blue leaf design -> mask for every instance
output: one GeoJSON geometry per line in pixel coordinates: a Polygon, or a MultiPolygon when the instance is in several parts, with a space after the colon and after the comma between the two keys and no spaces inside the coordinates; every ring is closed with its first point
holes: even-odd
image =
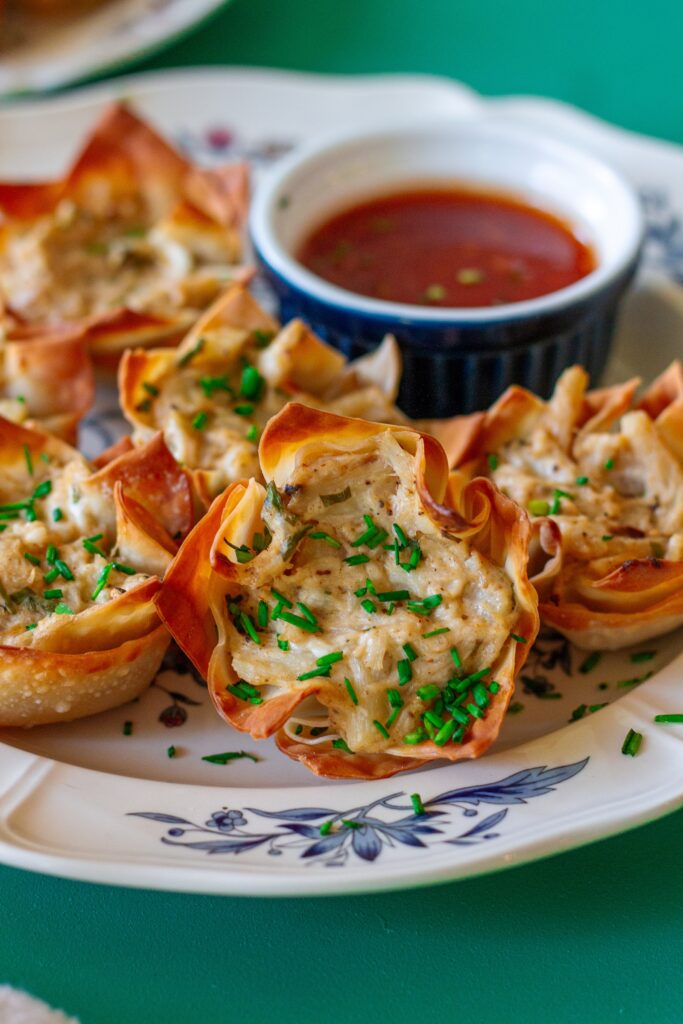
{"type": "Polygon", "coordinates": [[[248,807],[244,809],[261,817],[280,820],[299,821],[303,822],[317,820],[321,818],[333,817],[336,813],[334,810],[327,808],[296,808],[275,812],[267,812],[254,808],[248,807]]]}
{"type": "Polygon", "coordinates": [[[450,803],[468,803],[476,805],[480,803],[503,804],[517,804],[526,803],[529,798],[547,794],[557,785],[578,774],[588,762],[588,757],[581,761],[568,765],[552,768],[541,766],[521,771],[492,784],[481,786],[469,787],[448,791],[429,801],[427,805],[450,803]]]}
{"type": "Polygon", "coordinates": [[[193,825],[190,821],[181,817],[153,812],[130,812],[125,816],[135,816],[167,824],[178,824],[193,825]]]}
{"type": "Polygon", "coordinates": [[[360,829],[353,831],[352,846],[355,853],[364,860],[371,862],[375,860],[381,851],[382,847],[382,843],[375,830],[367,826],[365,826],[360,829]]]}
{"type": "Polygon", "coordinates": [[[472,828],[463,834],[463,837],[471,837],[489,831],[497,825],[506,817],[509,810],[505,809],[495,813],[477,824],[472,828]]]}
{"type": "Polygon", "coordinates": [[[291,832],[310,838],[316,838],[320,836],[320,832],[318,827],[301,823],[283,823],[283,827],[287,828],[291,832]]]}
{"type": "Polygon", "coordinates": [[[350,830],[343,829],[336,832],[332,832],[322,838],[316,843],[309,847],[301,854],[302,858],[308,858],[317,856],[328,853],[338,847],[342,846],[350,836],[350,830]]]}
{"type": "Polygon", "coordinates": [[[415,847],[425,847],[427,844],[423,842],[415,832],[404,829],[400,829],[385,825],[382,831],[386,835],[403,845],[415,847]]]}

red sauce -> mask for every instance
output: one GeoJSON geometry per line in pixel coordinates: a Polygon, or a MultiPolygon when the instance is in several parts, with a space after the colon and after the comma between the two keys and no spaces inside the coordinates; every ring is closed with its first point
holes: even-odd
{"type": "Polygon", "coordinates": [[[569,225],[553,215],[504,195],[460,189],[419,189],[373,199],[336,214],[315,230],[305,241],[298,252],[298,261],[322,278],[349,291],[387,301],[445,307],[483,307],[526,300],[557,291],[589,274],[597,265],[592,250],[578,238],[569,225]]]}

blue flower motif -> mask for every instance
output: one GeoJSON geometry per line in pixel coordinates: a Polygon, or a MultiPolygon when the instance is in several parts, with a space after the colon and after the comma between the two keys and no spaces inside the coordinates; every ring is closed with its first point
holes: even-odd
{"type": "Polygon", "coordinates": [[[291,853],[306,864],[322,863],[331,868],[342,867],[351,857],[373,864],[386,848],[407,846],[423,851],[438,842],[458,846],[470,846],[497,839],[501,834],[495,830],[507,817],[509,808],[547,794],[582,771],[588,762],[586,758],[576,763],[554,767],[540,766],[520,771],[495,782],[449,790],[424,802],[424,813],[415,814],[402,791],[378,799],[367,805],[341,811],[322,807],[295,807],[280,811],[265,811],[251,807],[242,810],[226,808],[213,812],[203,826],[170,814],[155,812],[130,812],[134,816],[174,826],[160,840],[167,845],[178,845],[212,855],[241,854],[262,846],[271,857],[291,853]],[[506,806],[463,831],[458,818],[475,819],[479,814],[478,807],[485,804],[506,806]],[[244,831],[251,824],[248,815],[275,821],[274,831],[244,831]],[[199,833],[198,840],[179,839],[189,833],[199,833]]]}
{"type": "Polygon", "coordinates": [[[207,828],[214,828],[221,832],[226,833],[233,831],[236,827],[245,826],[248,822],[240,810],[224,810],[214,812],[205,824],[207,828]]]}

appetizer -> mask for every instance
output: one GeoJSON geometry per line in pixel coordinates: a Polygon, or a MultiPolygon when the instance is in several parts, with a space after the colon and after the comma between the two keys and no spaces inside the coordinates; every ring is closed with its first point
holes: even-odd
{"type": "Polygon", "coordinates": [[[95,472],[78,452],[54,436],[0,419],[0,726],[25,726],[74,719],[120,705],[138,695],[154,677],[170,639],[152,604],[162,574],[191,523],[192,507],[189,483],[158,436],[143,448],[119,457],[95,472]]]}
{"type": "Polygon", "coordinates": [[[75,441],[78,423],[93,403],[95,390],[92,366],[87,350],[83,330],[70,328],[53,330],[15,341],[0,338],[0,415],[17,423],[32,423],[69,441],[75,441]]]}
{"type": "Polygon", "coordinates": [[[0,322],[9,336],[22,337],[28,330],[76,323],[87,327],[93,353],[99,360],[114,360],[128,346],[176,342],[233,277],[241,275],[241,231],[246,209],[246,170],[241,164],[210,171],[193,166],[126,106],[117,104],[106,111],[65,177],[40,183],[0,183],[0,304],[3,308],[0,322]]]}
{"type": "Polygon", "coordinates": [[[348,363],[341,353],[322,342],[301,320],[294,320],[283,328],[263,310],[242,286],[234,286],[213,305],[175,351],[166,349],[128,351],[123,357],[119,371],[119,393],[123,411],[134,430],[133,440],[141,443],[162,429],[169,449],[191,474],[199,500],[206,506],[229,484],[247,476],[261,479],[257,445],[265,424],[291,399],[316,407],[373,420],[401,423],[406,419],[394,405],[400,379],[401,361],[395,340],[388,336],[373,354],[348,363]]]}
{"type": "Polygon", "coordinates": [[[639,403],[633,404],[638,380],[590,392],[586,372],[576,365],[562,374],[548,403],[519,387],[511,387],[487,413],[457,419],[442,425],[440,433],[453,465],[468,478],[483,473],[533,517],[535,541],[532,550],[533,579],[541,600],[541,618],[581,647],[616,649],[665,633],[683,622],[683,367],[677,362],[655,381],[639,403]]]}
{"type": "Polygon", "coordinates": [[[443,504],[449,484],[446,457],[437,441],[407,427],[342,417],[291,403],[268,423],[259,446],[261,478],[236,482],[222,494],[180,548],[156,598],[159,613],[178,642],[206,678],[217,710],[230,724],[258,739],[275,734],[280,749],[319,775],[342,778],[381,778],[441,757],[452,761],[479,756],[497,737],[516,679],[539,628],[535,594],[526,577],[528,518],[486,480],[450,484],[450,508],[443,504]]]}

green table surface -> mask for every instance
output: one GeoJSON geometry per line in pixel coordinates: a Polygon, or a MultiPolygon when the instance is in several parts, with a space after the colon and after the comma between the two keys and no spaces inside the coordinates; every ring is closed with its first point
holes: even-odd
{"type": "MultiPolygon", "coordinates": [[[[528,866],[451,885],[396,894],[292,901],[226,899],[117,889],[58,880],[0,867],[0,977],[78,1015],[84,1024],[268,1022],[402,1022],[447,1017],[505,1024],[576,1024],[633,1020],[677,1024],[683,1019],[680,997],[683,956],[683,812],[638,830],[528,866]]],[[[680,49],[683,32],[683,4],[669,0],[621,5],[584,0],[496,0],[347,0],[342,4],[322,0],[237,0],[193,34],[140,65],[152,69],[200,64],[244,64],[338,73],[413,71],[451,75],[488,94],[542,94],[564,99],[621,125],[683,143],[683,96],[680,49]]]]}

